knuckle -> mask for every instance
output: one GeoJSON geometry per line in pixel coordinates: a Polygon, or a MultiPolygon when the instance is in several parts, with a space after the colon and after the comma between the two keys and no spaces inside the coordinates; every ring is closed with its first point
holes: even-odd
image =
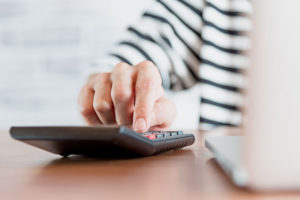
{"type": "Polygon", "coordinates": [[[83,87],[82,90],[86,89],[89,90],[93,89],[99,85],[102,85],[107,83],[109,79],[108,78],[110,77],[110,73],[96,73],[98,74],[93,74],[89,77],[87,81],[83,87]]]}
{"type": "Polygon", "coordinates": [[[156,69],[156,67],[152,61],[146,60],[144,61],[143,61],[139,64],[139,68],[142,70],[146,70],[145,71],[156,69]]]}
{"type": "Polygon", "coordinates": [[[142,66],[153,67],[155,66],[153,62],[149,60],[145,60],[140,63],[142,66]]]}
{"type": "Polygon", "coordinates": [[[88,106],[84,106],[80,105],[79,108],[80,112],[84,117],[88,117],[92,115],[94,111],[93,112],[93,108],[88,106]]]}
{"type": "Polygon", "coordinates": [[[80,98],[80,97],[85,96],[87,92],[92,91],[92,86],[91,88],[89,82],[86,82],[82,87],[79,93],[78,98],[78,104],[80,101],[79,102],[80,98]]]}
{"type": "Polygon", "coordinates": [[[109,102],[105,101],[100,101],[102,102],[97,102],[94,104],[94,108],[96,112],[103,113],[110,111],[112,108],[111,104],[109,102]]]}
{"type": "Polygon", "coordinates": [[[157,67],[150,61],[144,61],[139,65],[139,69],[141,73],[146,74],[146,78],[147,77],[152,80],[153,84],[161,84],[162,82],[161,76],[159,71],[157,67]]]}
{"type": "Polygon", "coordinates": [[[109,73],[100,73],[96,75],[95,75],[92,80],[93,83],[102,83],[106,81],[107,77],[109,77],[109,73]]]}
{"type": "Polygon", "coordinates": [[[124,62],[121,62],[119,63],[114,67],[113,72],[116,72],[114,73],[118,72],[122,72],[130,67],[129,66],[128,64],[124,62]]]}
{"type": "Polygon", "coordinates": [[[132,91],[130,89],[126,89],[122,87],[119,87],[115,89],[112,92],[112,98],[116,101],[126,101],[131,98],[132,94],[132,91]]]}

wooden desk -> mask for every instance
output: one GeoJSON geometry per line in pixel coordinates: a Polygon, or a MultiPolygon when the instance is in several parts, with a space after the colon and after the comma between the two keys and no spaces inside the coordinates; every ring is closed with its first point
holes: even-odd
{"type": "Polygon", "coordinates": [[[79,199],[137,199],[141,200],[148,199],[220,199],[224,200],[245,199],[300,199],[300,194],[281,193],[271,194],[258,194],[237,188],[230,181],[223,173],[213,159],[211,154],[204,146],[203,140],[204,134],[196,131],[196,143],[192,146],[179,151],[165,153],[157,156],[134,159],[120,160],[97,159],[78,157],[72,157],[69,159],[63,159],[59,156],[54,155],[13,140],[9,136],[7,132],[0,132],[0,199],[65,199],[70,199],[74,200],[79,199]]]}

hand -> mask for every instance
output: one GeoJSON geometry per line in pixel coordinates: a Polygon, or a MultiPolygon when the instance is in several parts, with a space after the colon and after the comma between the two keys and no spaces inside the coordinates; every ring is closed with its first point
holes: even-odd
{"type": "Polygon", "coordinates": [[[143,61],[137,65],[131,66],[125,63],[120,63],[116,65],[111,73],[105,73],[93,74],[81,90],[79,95],[78,102],[81,114],[89,125],[109,124],[128,125],[132,125],[134,130],[138,132],[145,132],[148,130],[156,130],[168,128],[174,120],[176,116],[176,107],[174,103],[164,97],[164,91],[162,86],[162,82],[160,74],[156,66],[149,61],[143,61]]]}

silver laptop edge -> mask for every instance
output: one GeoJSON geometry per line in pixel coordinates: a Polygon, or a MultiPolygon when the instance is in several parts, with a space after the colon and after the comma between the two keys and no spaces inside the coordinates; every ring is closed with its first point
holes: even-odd
{"type": "Polygon", "coordinates": [[[244,167],[241,166],[242,160],[241,153],[243,149],[243,143],[244,137],[242,136],[223,136],[219,137],[209,137],[205,139],[205,145],[215,156],[216,161],[218,162],[220,166],[233,181],[237,186],[242,187],[246,187],[247,183],[247,174],[244,167]],[[227,148],[228,146],[233,148],[227,148]],[[222,143],[226,145],[224,145],[220,144],[222,143]]]}

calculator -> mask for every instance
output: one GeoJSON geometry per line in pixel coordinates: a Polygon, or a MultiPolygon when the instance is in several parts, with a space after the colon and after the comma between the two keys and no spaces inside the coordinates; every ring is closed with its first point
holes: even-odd
{"type": "Polygon", "coordinates": [[[120,157],[127,156],[148,156],[171,150],[179,149],[194,143],[195,139],[193,134],[187,134],[182,131],[152,131],[144,133],[138,133],[126,126],[48,126],[28,127],[20,126],[18,127],[11,127],[10,131],[10,135],[15,139],[39,148],[65,157],[74,154],[80,155],[120,157]]]}

